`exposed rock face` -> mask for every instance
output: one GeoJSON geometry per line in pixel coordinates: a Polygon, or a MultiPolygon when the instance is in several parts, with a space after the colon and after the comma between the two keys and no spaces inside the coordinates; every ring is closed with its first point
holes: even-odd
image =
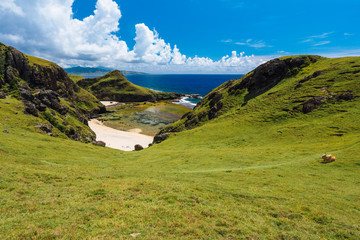
{"type": "Polygon", "coordinates": [[[327,99],[326,96],[318,96],[320,97],[315,97],[307,101],[303,104],[303,108],[302,110],[305,114],[310,112],[318,108],[322,103],[323,102],[327,99]]]}
{"type": "Polygon", "coordinates": [[[159,143],[167,139],[170,135],[169,133],[164,133],[160,134],[157,134],[154,138],[153,143],[159,143]]]}
{"type": "Polygon", "coordinates": [[[40,92],[36,94],[31,94],[30,90],[24,89],[20,89],[20,96],[24,104],[25,108],[25,113],[31,114],[35,116],[38,116],[38,111],[42,112],[46,111],[47,107],[48,107],[58,112],[62,115],[65,115],[68,111],[69,110],[67,106],[63,105],[60,104],[60,101],[59,96],[55,91],[49,90],[41,90],[40,92]]]}
{"type": "Polygon", "coordinates": [[[51,136],[52,136],[53,132],[53,126],[50,124],[40,124],[35,127],[37,127],[42,131],[46,133],[51,136]]]}
{"type": "Polygon", "coordinates": [[[286,77],[289,77],[298,73],[300,69],[300,67],[304,67],[309,64],[308,59],[312,62],[314,62],[317,60],[311,56],[306,57],[301,57],[282,59],[275,59],[264,64],[255,69],[252,74],[246,77],[239,83],[229,88],[229,92],[232,93],[239,89],[247,89],[250,95],[257,95],[268,90],[277,84],[286,77]]]}
{"type": "Polygon", "coordinates": [[[25,113],[38,117],[40,114],[44,116],[46,110],[55,111],[61,115],[62,120],[48,114],[45,118],[54,126],[71,138],[77,140],[91,141],[95,139],[94,133],[85,131],[71,126],[66,127],[59,122],[65,120],[68,113],[73,116],[79,119],[82,123],[87,124],[87,120],[93,116],[106,111],[105,107],[93,96],[81,88],[69,78],[66,72],[62,68],[55,64],[47,61],[26,55],[13,48],[0,43],[0,90],[5,92],[2,94],[18,92],[20,99],[24,102],[25,113]]]}
{"type": "Polygon", "coordinates": [[[40,88],[52,90],[60,93],[62,97],[70,97],[79,91],[79,87],[75,83],[69,79],[66,72],[60,67],[55,64],[51,64],[51,66],[46,66],[46,67],[36,64],[31,66],[27,57],[23,54],[15,49],[11,47],[7,47],[8,49],[5,54],[5,82],[11,82],[14,78],[18,77],[24,80],[28,83],[30,87],[35,88],[40,88]]]}

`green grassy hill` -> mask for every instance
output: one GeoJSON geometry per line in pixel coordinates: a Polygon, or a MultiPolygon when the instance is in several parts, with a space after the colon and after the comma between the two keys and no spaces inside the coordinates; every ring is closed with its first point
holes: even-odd
{"type": "Polygon", "coordinates": [[[0,96],[7,99],[12,98],[22,101],[24,108],[22,111],[37,118],[38,122],[34,125],[39,129],[50,135],[67,137],[76,140],[86,142],[91,142],[95,140],[95,135],[92,131],[86,124],[88,119],[97,114],[105,111],[105,107],[101,104],[97,98],[87,91],[79,87],[75,82],[71,80],[63,69],[54,63],[35,57],[24,54],[13,48],[0,43],[0,96]]]}
{"type": "Polygon", "coordinates": [[[50,136],[35,132],[32,126],[35,117],[23,114],[21,102],[14,98],[0,100],[0,236],[5,239],[131,239],[130,234],[139,233],[138,239],[358,239],[360,232],[360,190],[359,186],[360,160],[358,153],[360,146],[360,57],[331,59],[314,56],[299,56],[279,59],[267,63],[240,79],[226,83],[216,89],[202,100],[195,110],[164,130],[161,134],[172,133],[167,140],[139,152],[123,152],[50,136]],[[320,157],[324,152],[334,154],[337,161],[327,164],[321,163],[320,157]]]}
{"type": "Polygon", "coordinates": [[[180,98],[183,94],[164,92],[159,92],[148,89],[134,84],[127,80],[125,76],[118,70],[113,70],[115,71],[110,72],[103,76],[97,78],[83,79],[76,82],[81,87],[82,87],[93,93],[98,99],[102,100],[106,100],[124,102],[135,102],[154,101],[172,99],[180,98]]]}

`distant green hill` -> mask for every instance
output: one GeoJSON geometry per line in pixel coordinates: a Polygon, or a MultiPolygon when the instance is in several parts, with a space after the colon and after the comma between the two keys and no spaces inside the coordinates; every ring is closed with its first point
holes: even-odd
{"type": "MultiPolygon", "coordinates": [[[[160,133],[177,132],[197,127],[223,115],[230,114],[237,114],[250,122],[281,122],[290,119],[297,119],[301,120],[319,112],[325,112],[332,117],[343,112],[339,110],[334,110],[342,107],[346,109],[360,95],[358,80],[360,71],[359,58],[348,58],[330,59],[317,56],[293,56],[272,60],[260,66],[240,79],[228,81],[212,91],[198,103],[194,110],[175,123],[164,128],[160,133]]],[[[333,134],[330,128],[326,134],[333,134]]]]}
{"type": "Polygon", "coordinates": [[[118,70],[113,70],[115,71],[110,72],[103,76],[95,78],[83,79],[76,81],[78,85],[94,94],[98,99],[103,100],[109,100],[123,102],[133,102],[154,101],[179,98],[184,94],[163,92],[159,92],[148,89],[134,84],[127,80],[125,76],[118,70]]]}
{"type": "MultiPolygon", "coordinates": [[[[82,67],[78,66],[76,67],[68,68],[64,68],[64,69],[68,74],[77,75],[104,75],[115,69],[100,67],[94,68],[86,67],[82,67]]],[[[132,71],[120,70],[121,73],[126,75],[127,74],[140,74],[142,75],[146,73],[132,71]]]]}
{"type": "MultiPolygon", "coordinates": [[[[129,239],[136,235],[140,239],[358,239],[360,234],[360,190],[359,186],[360,166],[360,57],[336,58],[332,59],[315,56],[291,56],[270,61],[239,79],[225,83],[212,91],[194,109],[181,120],[165,128],[158,137],[169,139],[138,152],[123,152],[50,136],[33,129],[38,119],[23,112],[24,104],[14,95],[0,100],[0,235],[4,239],[129,239]],[[324,152],[334,154],[337,161],[327,164],[321,163],[320,157],[324,152]]],[[[11,87],[11,82],[7,82],[3,87],[11,87]]]]}

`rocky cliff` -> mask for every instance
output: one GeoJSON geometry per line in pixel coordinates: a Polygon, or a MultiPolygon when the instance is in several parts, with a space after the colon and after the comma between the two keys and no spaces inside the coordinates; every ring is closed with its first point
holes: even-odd
{"type": "Polygon", "coordinates": [[[26,55],[13,48],[0,43],[0,91],[2,95],[11,95],[22,100],[24,104],[24,109],[25,113],[48,120],[51,124],[72,139],[82,141],[91,141],[95,140],[92,131],[84,128],[81,124],[74,124],[71,126],[69,118],[75,118],[85,125],[88,119],[97,114],[105,111],[104,107],[92,94],[81,88],[69,78],[67,74],[62,68],[55,64],[42,59],[26,55]]]}

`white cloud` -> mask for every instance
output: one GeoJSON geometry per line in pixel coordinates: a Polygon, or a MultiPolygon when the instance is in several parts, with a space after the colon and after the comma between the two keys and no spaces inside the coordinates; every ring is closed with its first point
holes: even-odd
{"type": "Polygon", "coordinates": [[[321,41],[317,43],[312,46],[318,46],[325,45],[331,43],[331,41],[321,41]]]}
{"type": "Polygon", "coordinates": [[[0,12],[6,12],[17,15],[22,16],[24,15],[24,13],[22,9],[17,5],[15,4],[14,0],[1,0],[0,5],[0,12]]]}
{"type": "Polygon", "coordinates": [[[309,43],[313,45],[311,46],[318,46],[325,45],[331,43],[331,41],[320,41],[320,39],[324,39],[330,37],[328,36],[332,34],[335,32],[327,32],[319,35],[315,35],[307,37],[305,40],[301,41],[301,43],[309,43]]]}
{"type": "MultiPolygon", "coordinates": [[[[45,58],[64,66],[76,65],[89,66],[106,66],[116,68],[152,72],[187,72],[244,73],[252,69],[270,58],[266,57],[247,56],[233,52],[231,56],[225,56],[218,61],[205,57],[188,57],[182,54],[176,45],[172,48],[170,44],[161,39],[155,30],[150,30],[144,23],[136,24],[135,29],[136,36],[134,49],[130,50],[126,42],[118,38],[115,33],[119,32],[119,21],[122,16],[120,9],[116,2],[112,0],[98,0],[93,14],[81,20],[73,18],[72,4],[75,0],[1,0],[0,7],[0,41],[6,44],[11,45],[29,54],[45,58]]],[[[266,47],[265,43],[261,41],[253,42],[249,39],[248,45],[254,47],[266,47]]]]}
{"type": "Polygon", "coordinates": [[[226,40],[221,40],[221,42],[226,43],[231,43],[232,41],[232,39],[224,39],[226,40]]]}
{"type": "Polygon", "coordinates": [[[263,40],[255,41],[252,40],[254,39],[250,39],[246,40],[246,42],[235,42],[236,45],[247,46],[254,48],[261,48],[268,47],[272,47],[271,45],[267,45],[263,40]]]}

